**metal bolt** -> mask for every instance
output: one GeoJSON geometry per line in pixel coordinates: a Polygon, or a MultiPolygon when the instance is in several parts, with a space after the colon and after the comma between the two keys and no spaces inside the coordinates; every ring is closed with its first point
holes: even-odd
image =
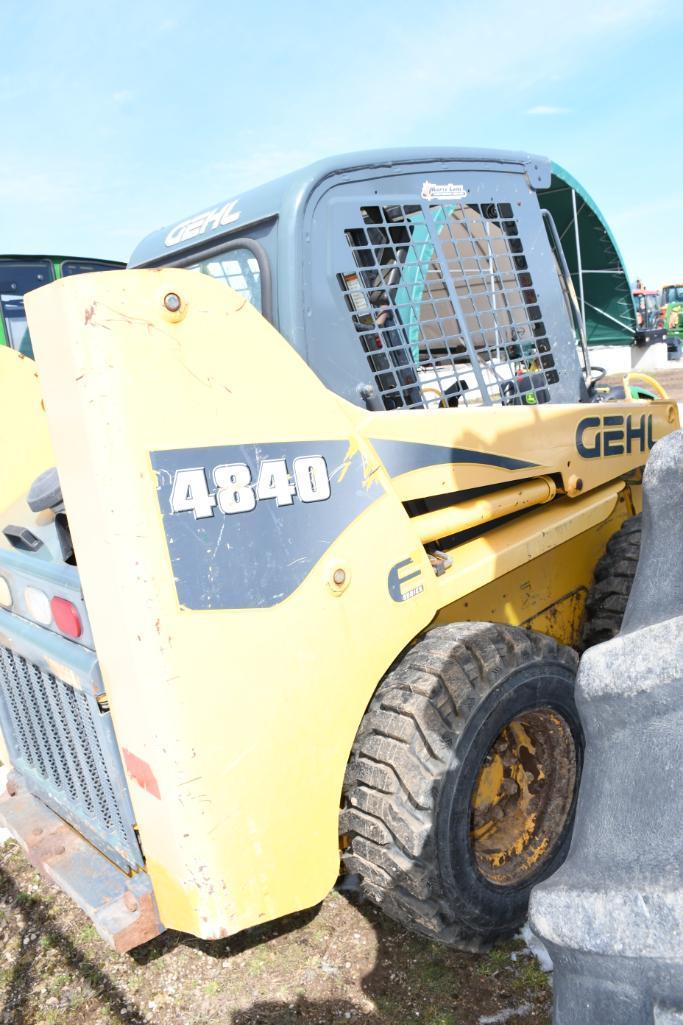
{"type": "Polygon", "coordinates": [[[166,294],[163,301],[165,307],[169,312],[176,313],[180,310],[182,304],[179,296],[175,292],[171,292],[166,294]]]}
{"type": "Polygon", "coordinates": [[[338,586],[342,586],[346,579],[346,574],[343,568],[339,568],[334,571],[333,578],[334,583],[338,586]]]}

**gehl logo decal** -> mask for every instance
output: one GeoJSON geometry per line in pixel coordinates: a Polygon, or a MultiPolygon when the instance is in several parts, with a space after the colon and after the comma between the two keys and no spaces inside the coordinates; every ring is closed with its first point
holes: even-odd
{"type": "Polygon", "coordinates": [[[237,204],[237,199],[226,203],[222,207],[213,209],[184,221],[172,228],[165,238],[165,245],[169,247],[181,243],[215,229],[229,225],[238,220],[240,216],[240,212],[234,209],[237,204]]]}
{"type": "Polygon", "coordinates": [[[638,417],[630,415],[613,415],[584,417],[578,424],[576,434],[576,449],[583,458],[598,458],[604,456],[612,456],[649,451],[653,446],[653,414],[643,414],[638,417]]]}

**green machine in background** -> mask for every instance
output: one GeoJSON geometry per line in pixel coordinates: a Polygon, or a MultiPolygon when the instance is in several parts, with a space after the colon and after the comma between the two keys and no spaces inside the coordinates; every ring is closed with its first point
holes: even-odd
{"type": "Polygon", "coordinates": [[[662,324],[669,337],[676,340],[679,346],[683,346],[683,283],[665,285],[662,289],[660,300],[660,315],[662,324]]]}
{"type": "Polygon", "coordinates": [[[550,213],[556,226],[585,328],[588,345],[592,347],[610,345],[631,346],[635,341],[636,322],[629,281],[618,245],[602,213],[590,195],[571,175],[553,162],[550,187],[538,193],[540,205],[550,213]]]}
{"type": "Polygon", "coordinates": [[[0,346],[8,346],[32,358],[33,352],[24,309],[24,297],[27,292],[60,278],[75,274],[124,268],[124,263],[59,256],[0,255],[0,346]]]}

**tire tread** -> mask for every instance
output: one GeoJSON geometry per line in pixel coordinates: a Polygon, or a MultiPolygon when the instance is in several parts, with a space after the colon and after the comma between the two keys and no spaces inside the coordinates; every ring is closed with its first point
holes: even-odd
{"type": "Polygon", "coordinates": [[[642,525],[642,515],[638,514],[624,521],[621,527],[610,539],[603,555],[596,565],[594,580],[586,600],[581,638],[582,648],[585,649],[614,638],[620,631],[624,613],[637,568],[640,549],[642,525]]]}
{"type": "Polygon", "coordinates": [[[464,924],[442,890],[432,826],[437,808],[439,783],[446,774],[458,741],[475,707],[511,672],[531,661],[549,659],[575,671],[577,655],[551,638],[516,627],[487,623],[460,623],[437,627],[413,645],[379,685],[358,732],[345,777],[341,827],[350,842],[342,854],[346,871],[360,874],[362,891],[390,915],[428,937],[472,950],[506,932],[489,920],[476,930],[464,924]]]}

